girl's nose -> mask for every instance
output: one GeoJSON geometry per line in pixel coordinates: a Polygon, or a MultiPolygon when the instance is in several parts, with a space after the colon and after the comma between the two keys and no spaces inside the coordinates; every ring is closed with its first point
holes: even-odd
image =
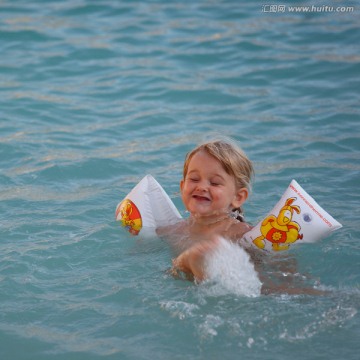
{"type": "Polygon", "coordinates": [[[203,181],[199,181],[197,184],[196,190],[197,189],[199,191],[205,192],[207,188],[206,183],[203,181]]]}

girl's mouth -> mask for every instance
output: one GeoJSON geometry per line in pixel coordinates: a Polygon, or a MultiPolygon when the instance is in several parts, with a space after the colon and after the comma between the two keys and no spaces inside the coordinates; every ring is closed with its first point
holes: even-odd
{"type": "Polygon", "coordinates": [[[192,196],[195,200],[200,201],[204,201],[209,202],[210,200],[208,197],[199,195],[194,195],[192,196]]]}

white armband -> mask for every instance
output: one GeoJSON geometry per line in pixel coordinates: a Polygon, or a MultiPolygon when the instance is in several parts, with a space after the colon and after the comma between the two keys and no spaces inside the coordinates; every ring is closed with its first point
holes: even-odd
{"type": "Polygon", "coordinates": [[[256,225],[253,229],[246,233],[240,241],[240,243],[245,242],[244,245],[250,245],[256,248],[274,252],[289,249],[290,245],[300,243],[311,243],[319,240],[327,236],[332,232],[343,226],[330,215],[293,179],[289,186],[284,193],[279,201],[265,218],[256,225]]]}
{"type": "Polygon", "coordinates": [[[167,226],[177,222],[182,218],[175,206],[167,194],[158,182],[150,175],[146,175],[126,196],[117,206],[115,217],[132,235],[137,235],[141,232],[142,235],[155,235],[156,228],[163,226],[167,226]]]}

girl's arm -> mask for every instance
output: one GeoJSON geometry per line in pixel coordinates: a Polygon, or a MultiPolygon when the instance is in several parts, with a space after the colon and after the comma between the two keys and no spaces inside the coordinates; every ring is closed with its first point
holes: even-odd
{"type": "Polygon", "coordinates": [[[203,241],[199,241],[186,250],[173,260],[173,269],[178,270],[183,272],[187,275],[193,275],[196,281],[204,281],[207,277],[205,266],[205,261],[207,256],[212,253],[219,244],[219,240],[216,236],[211,239],[208,239],[203,241]]]}

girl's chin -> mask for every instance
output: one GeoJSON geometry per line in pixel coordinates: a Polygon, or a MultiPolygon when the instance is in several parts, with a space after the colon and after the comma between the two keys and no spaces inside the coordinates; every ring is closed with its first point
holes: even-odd
{"type": "Polygon", "coordinates": [[[215,211],[207,209],[208,210],[202,209],[190,209],[189,211],[191,215],[192,216],[196,218],[202,218],[206,219],[207,218],[209,219],[221,217],[221,216],[228,215],[228,212],[224,211],[215,211]]]}
{"type": "Polygon", "coordinates": [[[190,206],[188,209],[188,210],[192,215],[203,216],[210,216],[213,214],[213,210],[211,208],[210,210],[208,206],[201,205],[203,206],[190,206]]]}

